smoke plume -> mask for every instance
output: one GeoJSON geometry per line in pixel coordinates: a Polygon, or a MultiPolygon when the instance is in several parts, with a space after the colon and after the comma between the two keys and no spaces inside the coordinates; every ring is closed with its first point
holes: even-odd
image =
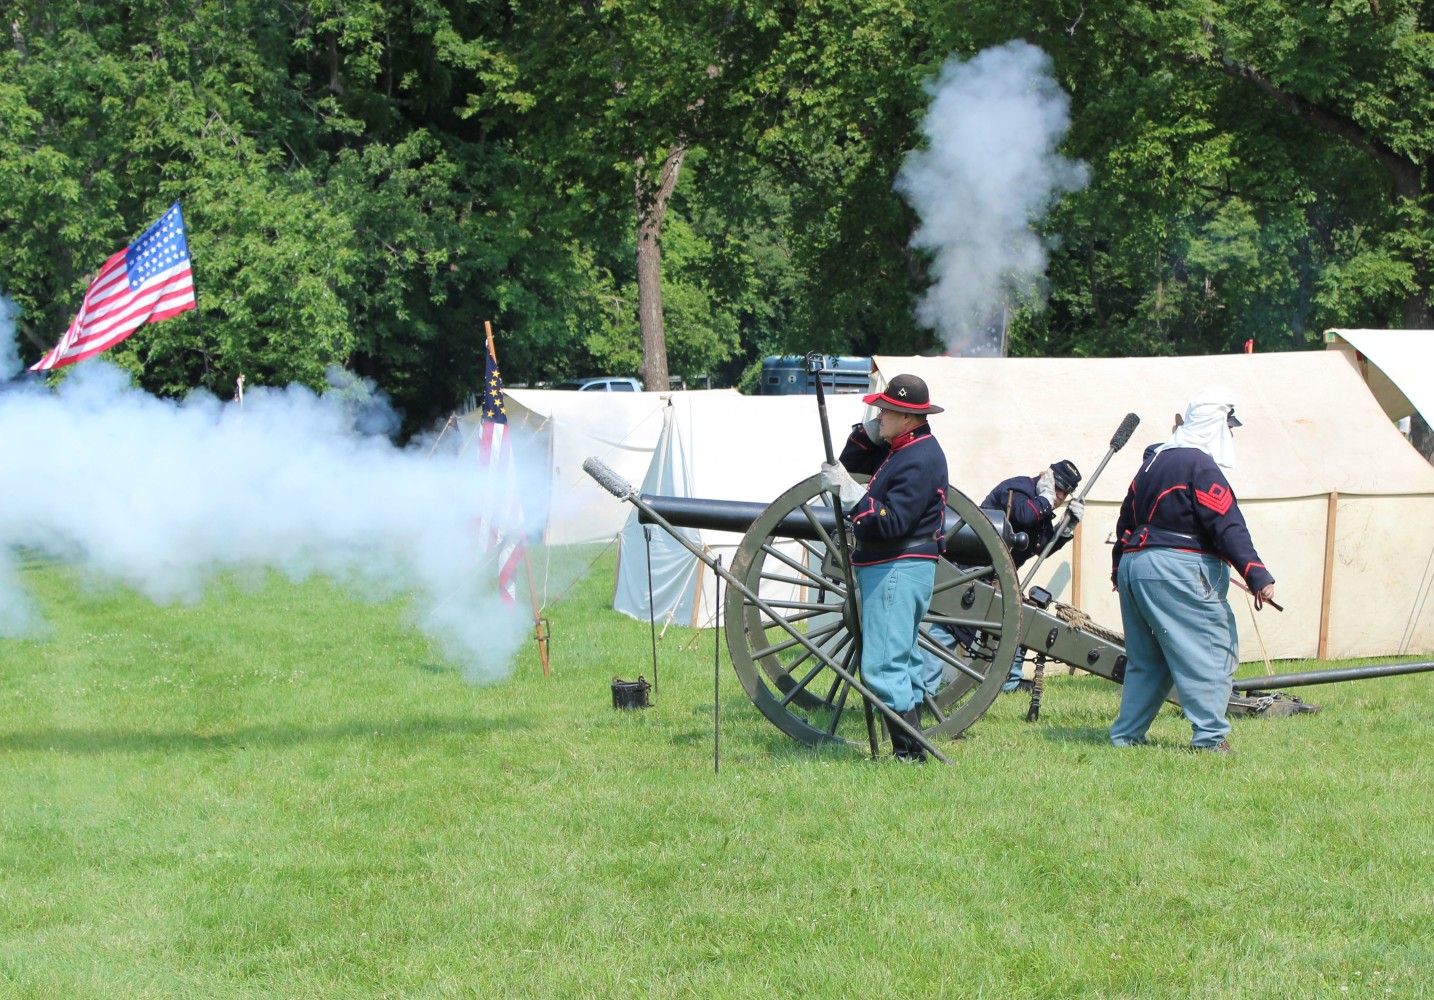
{"type": "MultiPolygon", "coordinates": [[[[296,582],[321,573],[368,600],[410,595],[413,622],[475,683],[503,677],[531,622],[504,606],[496,593],[493,557],[480,546],[475,526],[502,484],[484,482],[472,456],[420,447],[397,449],[382,432],[395,425],[392,410],[370,384],[340,375],[322,396],[299,386],[248,389],[241,407],[200,391],[179,402],[156,399],[132,386],[126,373],[98,358],[78,364],[53,392],[43,382],[9,383],[0,396],[0,636],[34,635],[43,624],[20,582],[18,550],[36,550],[74,562],[91,578],[127,586],[158,603],[198,601],[215,574],[271,569],[296,582]]],[[[0,372],[17,370],[12,312],[0,332],[0,372]]]]}
{"type": "Polygon", "coordinates": [[[1014,305],[1041,301],[1047,247],[1032,228],[1061,194],[1081,189],[1089,179],[1086,167],[1055,152],[1069,126],[1069,100],[1052,77],[1049,57],[1029,43],[1018,41],[984,51],[969,61],[951,58],[928,89],[933,98],[921,126],[928,145],[908,154],[894,186],[921,220],[912,245],[932,252],[932,283],[915,308],[918,323],[937,332],[951,354],[994,354],[1003,351],[1003,311],[1014,305]]]}

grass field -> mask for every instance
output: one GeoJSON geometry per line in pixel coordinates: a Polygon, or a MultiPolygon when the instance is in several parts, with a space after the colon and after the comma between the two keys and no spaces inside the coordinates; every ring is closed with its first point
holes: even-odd
{"type": "Polygon", "coordinates": [[[1235,758],[1184,752],[1189,727],[1171,710],[1156,723],[1153,748],[1115,751],[1104,740],[1119,692],[1100,678],[1056,676],[1048,682],[1041,722],[1025,724],[1026,697],[1004,697],[949,751],[954,766],[913,767],[794,745],[755,712],[722,659],[720,773],[713,774],[713,637],[674,629],[661,640],[657,705],[639,713],[611,709],[611,679],[653,675],[648,627],[611,612],[611,553],[550,609],[553,676],[543,677],[531,642],[505,682],[474,688],[406,623],[400,606],[359,604],[324,583],[215,586],[201,606],[159,608],[129,593],[84,588],[70,567],[30,560],[21,573],[49,623],[43,641],[0,640],[0,997],[913,997],[1066,998],[1414,997],[1434,994],[1434,811],[1429,794],[1434,674],[1303,689],[1320,714],[1235,722],[1235,758]]]}

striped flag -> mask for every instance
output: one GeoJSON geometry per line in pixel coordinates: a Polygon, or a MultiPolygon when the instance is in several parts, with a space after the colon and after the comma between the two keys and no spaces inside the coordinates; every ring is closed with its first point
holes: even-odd
{"type": "Polygon", "coordinates": [[[30,371],[43,371],[71,364],[107,350],[145,324],[160,321],[196,307],[190,260],[180,206],[177,201],[162,217],[127,248],[109,258],[87,290],[78,313],[55,348],[30,367],[30,371]]]}
{"type": "Polygon", "coordinates": [[[485,515],[479,525],[480,538],[485,552],[496,553],[500,591],[505,604],[516,606],[516,586],[517,572],[523,555],[522,516],[512,455],[501,377],[490,340],[488,346],[484,383],[480,407],[480,431],[477,449],[477,459],[489,491],[487,510],[494,516],[485,515]]]}

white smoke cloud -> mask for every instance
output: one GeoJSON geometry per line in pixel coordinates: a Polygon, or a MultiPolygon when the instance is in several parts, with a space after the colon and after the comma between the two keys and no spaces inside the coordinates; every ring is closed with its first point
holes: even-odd
{"type": "Polygon", "coordinates": [[[968,61],[952,57],[928,89],[933,98],[921,126],[928,146],[908,154],[894,186],[921,218],[912,246],[932,251],[932,283],[915,308],[918,323],[937,332],[951,353],[986,354],[999,352],[1003,310],[1010,304],[1039,300],[1047,259],[1046,248],[1032,228],[1061,194],[1083,188],[1089,177],[1085,166],[1055,153],[1069,126],[1069,100],[1052,77],[1050,59],[1039,49],[1021,40],[984,51],[968,61]]]}
{"type": "MultiPolygon", "coordinates": [[[[368,385],[348,381],[321,396],[301,387],[249,389],[242,406],[199,392],[180,402],[159,400],[131,386],[127,374],[97,358],[79,364],[54,392],[39,382],[0,393],[0,637],[35,633],[42,625],[18,574],[17,548],[37,550],[75,562],[92,578],[125,585],[158,603],[198,601],[217,573],[273,569],[295,582],[322,573],[369,600],[411,594],[413,622],[475,683],[502,678],[532,622],[503,605],[496,594],[494,557],[481,551],[475,525],[496,491],[483,482],[473,457],[421,447],[398,449],[386,438],[354,429],[388,427],[392,413],[368,385]]],[[[14,324],[0,332],[0,343],[11,343],[14,324]]],[[[537,529],[537,512],[525,510],[530,528],[537,529]]]]}

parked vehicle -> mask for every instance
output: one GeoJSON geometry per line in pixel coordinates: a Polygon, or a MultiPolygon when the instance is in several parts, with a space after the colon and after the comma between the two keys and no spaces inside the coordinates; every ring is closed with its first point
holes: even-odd
{"type": "Polygon", "coordinates": [[[558,390],[613,392],[642,392],[642,387],[638,379],[627,377],[591,377],[580,379],[567,380],[555,384],[552,388],[558,390]]]}
{"type": "MultiPolygon", "coordinates": [[[[806,356],[771,356],[763,360],[758,395],[813,394],[816,390],[815,378],[809,371],[806,356]]],[[[864,393],[869,391],[870,374],[873,367],[871,357],[829,356],[825,361],[822,383],[825,392],[846,393],[864,393]]]]}

